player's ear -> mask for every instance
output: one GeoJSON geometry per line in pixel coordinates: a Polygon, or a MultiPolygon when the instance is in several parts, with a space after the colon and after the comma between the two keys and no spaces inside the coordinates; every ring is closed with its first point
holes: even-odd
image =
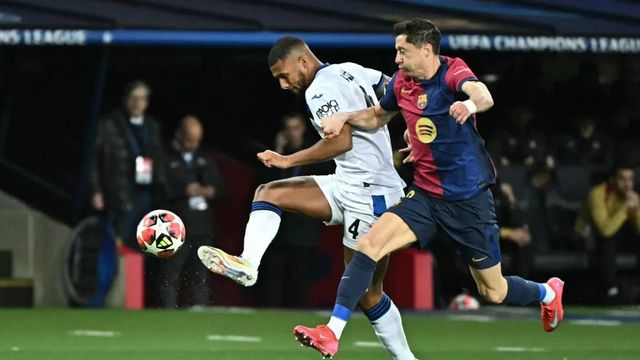
{"type": "Polygon", "coordinates": [[[303,55],[300,55],[298,59],[298,63],[301,68],[305,70],[309,69],[308,68],[309,63],[307,58],[303,55]]]}
{"type": "Polygon", "coordinates": [[[433,53],[433,48],[432,44],[428,43],[424,43],[422,46],[422,50],[426,56],[432,55],[433,53]]]}

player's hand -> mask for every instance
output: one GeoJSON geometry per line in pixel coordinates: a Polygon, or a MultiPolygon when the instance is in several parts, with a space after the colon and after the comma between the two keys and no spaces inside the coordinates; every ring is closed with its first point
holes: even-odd
{"type": "Polygon", "coordinates": [[[348,119],[348,115],[345,113],[338,113],[326,118],[321,120],[321,124],[325,138],[331,139],[338,136],[344,125],[348,119]]]}
{"type": "Polygon", "coordinates": [[[289,166],[289,160],[287,156],[284,156],[274,151],[270,150],[266,150],[257,154],[258,159],[268,168],[274,167],[283,169],[287,169],[289,166]]]}
{"type": "Polygon", "coordinates": [[[402,163],[409,163],[414,161],[415,159],[412,149],[411,143],[409,135],[408,130],[405,130],[404,135],[404,139],[407,145],[405,148],[399,150],[400,153],[407,153],[407,156],[403,159],[402,163]]]}
{"type": "Polygon", "coordinates": [[[449,113],[456,121],[459,124],[464,124],[471,115],[470,111],[464,103],[460,101],[456,101],[451,105],[449,113]]]}

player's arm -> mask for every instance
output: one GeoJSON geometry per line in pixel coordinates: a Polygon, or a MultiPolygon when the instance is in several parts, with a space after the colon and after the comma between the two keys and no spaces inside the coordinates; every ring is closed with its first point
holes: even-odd
{"type": "Polygon", "coordinates": [[[469,96],[469,99],[464,101],[456,101],[450,108],[450,115],[456,119],[456,122],[461,124],[465,122],[472,114],[486,111],[491,108],[494,104],[491,94],[485,84],[479,81],[465,81],[462,85],[461,89],[465,94],[469,96]]]}
{"type": "Polygon", "coordinates": [[[282,155],[270,150],[262,152],[257,155],[259,160],[267,167],[275,167],[284,169],[299,166],[320,162],[331,159],[352,149],[352,135],[350,125],[345,126],[346,131],[342,131],[340,135],[332,138],[323,138],[310,147],[299,151],[289,155],[282,155]]]}
{"type": "Polygon", "coordinates": [[[339,135],[343,127],[346,124],[368,131],[384,126],[390,121],[397,112],[398,111],[388,111],[382,108],[379,103],[374,106],[365,109],[353,112],[338,113],[322,120],[323,131],[326,138],[332,138],[339,135]]]}

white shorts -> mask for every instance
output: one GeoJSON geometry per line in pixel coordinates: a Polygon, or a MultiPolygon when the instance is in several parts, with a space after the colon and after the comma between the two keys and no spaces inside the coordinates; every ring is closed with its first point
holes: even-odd
{"type": "Polygon", "coordinates": [[[330,175],[318,176],[312,176],[325,196],[331,208],[332,216],[330,221],[324,224],[331,225],[343,224],[344,230],[343,245],[354,250],[359,239],[370,230],[373,224],[382,214],[388,207],[394,204],[401,199],[404,195],[402,188],[392,189],[394,188],[380,187],[372,186],[370,194],[363,194],[345,190],[345,186],[340,183],[335,174],[330,175]],[[380,193],[376,193],[376,188],[380,188],[380,193]]]}

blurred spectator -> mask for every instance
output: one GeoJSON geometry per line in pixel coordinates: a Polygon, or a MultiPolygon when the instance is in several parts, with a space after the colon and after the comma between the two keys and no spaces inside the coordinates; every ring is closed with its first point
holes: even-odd
{"type": "Polygon", "coordinates": [[[545,135],[536,128],[534,123],[536,115],[529,105],[520,104],[513,107],[509,112],[509,118],[513,127],[509,129],[504,129],[495,136],[488,144],[488,149],[499,166],[518,165],[523,165],[530,166],[537,160],[550,155],[545,135]]]}
{"type": "Polygon", "coordinates": [[[532,238],[536,239],[535,246],[535,251],[541,253],[546,252],[552,245],[554,231],[553,230],[549,212],[548,203],[551,199],[556,196],[555,185],[555,163],[539,160],[533,163],[528,169],[527,174],[529,181],[524,191],[523,202],[525,205],[525,216],[532,238]]]}
{"type": "Polygon", "coordinates": [[[620,294],[618,279],[618,268],[616,260],[617,255],[622,252],[633,252],[636,256],[636,272],[639,268],[640,254],[640,206],[638,193],[634,189],[635,173],[633,167],[624,162],[620,162],[613,166],[609,180],[596,186],[590,191],[576,222],[575,227],[576,232],[585,236],[593,236],[596,241],[596,253],[598,265],[597,273],[600,277],[600,282],[606,292],[608,302],[615,304],[620,294]]]}
{"type": "MultiPolygon", "coordinates": [[[[291,213],[283,213],[280,230],[265,255],[260,270],[260,281],[258,285],[258,297],[259,305],[267,307],[302,307],[307,303],[306,295],[311,282],[312,270],[319,244],[322,225],[320,221],[297,214],[291,213]]],[[[276,152],[287,155],[311,146],[316,141],[309,141],[305,136],[307,128],[305,119],[299,114],[285,115],[282,124],[282,130],[276,135],[274,147],[276,152]]],[[[287,169],[276,169],[271,174],[272,180],[305,175],[317,175],[328,174],[332,170],[331,163],[314,164],[287,169]]]]}
{"type": "Polygon", "coordinates": [[[100,120],[96,137],[95,152],[91,177],[92,204],[93,208],[100,211],[105,210],[113,224],[117,238],[130,248],[138,249],[136,238],[136,227],[139,220],[159,202],[164,190],[165,175],[159,125],[153,118],[145,113],[149,104],[150,88],[144,81],[133,81],[126,86],[123,99],[123,109],[117,109],[100,120]]]}
{"type": "Polygon", "coordinates": [[[502,252],[505,257],[509,257],[511,266],[508,270],[510,273],[525,277],[529,276],[532,263],[532,250],[529,246],[531,243],[531,235],[525,222],[523,214],[510,184],[503,182],[498,182],[493,189],[495,207],[498,224],[500,227],[500,236],[502,252]]]}
{"type": "Polygon", "coordinates": [[[613,139],[614,144],[614,154],[615,158],[624,158],[628,160],[633,167],[640,167],[640,133],[638,129],[637,119],[632,119],[632,111],[627,107],[617,107],[614,113],[611,124],[609,136],[613,139]],[[635,128],[631,125],[635,124],[635,128]]]}
{"type": "Polygon", "coordinates": [[[578,116],[574,122],[574,133],[558,137],[556,153],[559,165],[576,165],[589,166],[597,164],[610,164],[612,160],[612,146],[608,137],[599,133],[597,126],[596,119],[590,116],[578,116]]]}
{"type": "Polygon", "coordinates": [[[222,181],[216,162],[200,146],[203,136],[203,128],[200,120],[194,116],[186,116],[182,120],[166,157],[167,163],[167,208],[182,218],[187,231],[187,240],[182,249],[172,257],[158,264],[159,278],[160,303],[164,307],[178,307],[180,290],[188,294],[185,298],[188,305],[207,305],[209,295],[208,286],[209,272],[200,262],[197,256],[197,249],[202,245],[212,245],[213,225],[211,202],[222,194],[222,181]]]}

